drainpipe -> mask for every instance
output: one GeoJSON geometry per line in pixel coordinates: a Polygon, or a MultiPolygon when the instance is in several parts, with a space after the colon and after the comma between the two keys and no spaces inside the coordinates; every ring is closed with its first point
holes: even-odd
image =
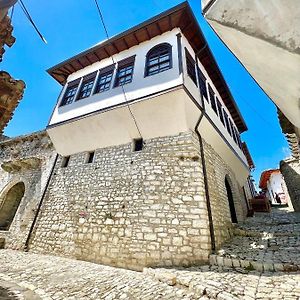
{"type": "Polygon", "coordinates": [[[29,250],[29,242],[31,238],[32,234],[33,231],[38,217],[47,191],[55,168],[57,161],[59,155],[57,153],[50,173],[48,178],[40,201],[35,215],[26,240],[24,250],[26,252],[30,251],[29,250]]]}
{"type": "MultiPolygon", "coordinates": [[[[205,103],[201,92],[200,91],[200,96],[203,108],[194,129],[199,141],[202,166],[203,173],[204,179],[205,193],[206,199],[206,203],[208,215],[209,227],[210,229],[211,247],[213,253],[216,249],[216,243],[215,238],[213,221],[211,205],[210,197],[209,192],[209,188],[208,181],[206,164],[205,159],[204,147],[203,143],[203,139],[198,129],[203,118],[205,113],[205,103]]],[[[195,55],[195,60],[197,68],[199,68],[198,63],[197,57],[207,46],[207,42],[195,55]]],[[[196,73],[198,78],[198,70],[196,73]]],[[[199,84],[199,80],[198,79],[198,84],[199,84]]]]}

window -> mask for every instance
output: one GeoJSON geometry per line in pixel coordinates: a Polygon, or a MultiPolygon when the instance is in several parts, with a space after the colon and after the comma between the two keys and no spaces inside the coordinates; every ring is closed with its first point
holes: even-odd
{"type": "Polygon", "coordinates": [[[242,144],[241,140],[240,135],[237,129],[234,127],[234,131],[236,136],[237,142],[238,145],[241,150],[242,148],[242,144]]]}
{"type": "Polygon", "coordinates": [[[219,114],[220,119],[224,126],[225,126],[225,122],[222,110],[222,105],[218,98],[216,98],[217,106],[219,114]]]}
{"type": "Polygon", "coordinates": [[[226,126],[228,133],[232,136],[231,128],[230,127],[228,114],[226,113],[224,109],[223,108],[223,113],[225,121],[226,126]]]}
{"type": "Polygon", "coordinates": [[[214,92],[213,91],[210,85],[208,83],[208,88],[209,92],[210,100],[213,111],[214,110],[216,114],[218,114],[217,109],[215,98],[214,92]]]}
{"type": "Polygon", "coordinates": [[[70,158],[70,156],[65,156],[67,157],[63,157],[61,166],[62,168],[66,168],[68,166],[70,158]]]}
{"type": "Polygon", "coordinates": [[[118,68],[115,81],[115,87],[124,85],[132,82],[134,66],[135,56],[134,56],[132,57],[131,57],[119,62],[118,64],[118,68]]]}
{"type": "Polygon", "coordinates": [[[195,61],[185,47],[186,58],[187,72],[189,77],[191,77],[191,78],[196,85],[197,85],[196,73],[195,68],[195,61]]]}
{"type": "Polygon", "coordinates": [[[62,100],[60,106],[62,106],[70,104],[75,100],[75,98],[77,91],[80,80],[81,79],[76,79],[78,80],[68,83],[68,85],[62,100]]]}
{"type": "Polygon", "coordinates": [[[114,64],[112,65],[100,70],[98,79],[94,93],[101,93],[106,91],[110,89],[110,87],[112,79],[115,66],[114,64]]]}
{"type": "Polygon", "coordinates": [[[133,151],[138,152],[136,151],[141,151],[143,148],[143,139],[141,138],[139,139],[135,139],[133,142],[133,151]]]}
{"type": "Polygon", "coordinates": [[[96,72],[94,72],[84,77],[80,89],[77,100],[78,100],[89,97],[91,94],[94,83],[95,78],[96,76],[96,72]]]}
{"type": "Polygon", "coordinates": [[[89,152],[87,155],[86,163],[93,163],[95,155],[95,154],[94,150],[93,152],[89,152]]]}
{"type": "Polygon", "coordinates": [[[236,132],[235,132],[233,124],[231,120],[229,120],[231,130],[232,134],[232,136],[236,144],[238,144],[238,141],[236,136],[236,132]]]}
{"type": "Polygon", "coordinates": [[[165,43],[156,46],[149,51],[146,57],[145,76],[149,76],[154,75],[172,68],[172,48],[170,44],[165,43]]]}
{"type": "Polygon", "coordinates": [[[197,70],[198,76],[199,86],[201,93],[206,100],[208,101],[208,97],[206,85],[206,79],[204,75],[201,71],[199,67],[197,65],[197,70]]]}

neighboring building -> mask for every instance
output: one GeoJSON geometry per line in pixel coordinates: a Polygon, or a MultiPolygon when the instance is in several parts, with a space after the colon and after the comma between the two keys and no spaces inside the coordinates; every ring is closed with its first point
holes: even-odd
{"type": "MultiPolygon", "coordinates": [[[[19,102],[22,99],[25,86],[25,83],[21,80],[14,80],[8,73],[4,71],[0,71],[0,141],[4,129],[7,124],[11,119],[13,115],[13,113],[19,102]]],[[[2,61],[3,55],[5,51],[4,47],[6,46],[10,47],[15,43],[15,39],[12,35],[13,28],[11,24],[11,21],[7,14],[9,8],[16,3],[16,0],[0,0],[0,62],[2,61]]]]}
{"type": "Polygon", "coordinates": [[[290,201],[285,182],[283,177],[279,169],[273,169],[271,170],[267,170],[263,172],[262,173],[260,179],[259,188],[265,193],[266,197],[270,200],[272,204],[288,204],[290,201]],[[279,201],[275,198],[277,194],[280,199],[279,201]]]}
{"type": "Polygon", "coordinates": [[[294,159],[283,162],[284,167],[281,171],[285,177],[286,183],[290,193],[292,202],[300,209],[300,145],[300,108],[299,104],[300,78],[300,6],[297,1],[283,0],[261,1],[202,0],[203,14],[215,32],[246,69],[250,74],[277,106],[279,118],[283,133],[285,134],[294,159]],[[290,176],[291,172],[298,176],[290,176]]]}
{"type": "Polygon", "coordinates": [[[248,213],[249,205],[245,190],[249,190],[249,174],[253,164],[240,137],[247,128],[189,5],[185,2],[153,18],[91,48],[51,68],[49,72],[63,87],[46,131],[54,144],[55,152],[45,132],[0,143],[3,150],[0,158],[3,176],[0,198],[4,204],[8,198],[20,203],[19,210],[8,208],[10,218],[2,226],[7,231],[1,233],[8,247],[23,248],[42,253],[49,253],[139,270],[146,266],[157,266],[190,265],[205,262],[212,250],[219,247],[232,235],[233,223],[242,222],[248,213]],[[9,151],[15,141],[21,150],[11,155],[9,151]]]}

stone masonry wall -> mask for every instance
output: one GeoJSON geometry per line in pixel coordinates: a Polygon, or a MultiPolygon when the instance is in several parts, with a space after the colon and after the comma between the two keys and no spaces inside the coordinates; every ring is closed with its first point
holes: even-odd
{"type": "Polygon", "coordinates": [[[217,154],[209,144],[205,143],[205,157],[208,179],[209,192],[211,201],[211,205],[213,220],[216,244],[217,248],[220,248],[223,243],[233,235],[232,228],[233,228],[231,220],[229,205],[225,183],[225,179],[226,175],[232,190],[234,200],[234,204],[238,221],[239,222],[243,222],[247,215],[247,206],[243,191],[236,179],[234,174],[228,165],[226,165],[222,158],[217,154]]]}
{"type": "Polygon", "coordinates": [[[13,249],[22,249],[24,246],[39,202],[52,166],[54,162],[55,153],[51,142],[45,131],[29,135],[7,140],[0,143],[0,209],[6,199],[7,194],[13,186],[22,181],[25,186],[25,192],[9,230],[5,231],[0,231],[0,239],[5,241],[5,247],[13,249]]]}
{"type": "MultiPolygon", "coordinates": [[[[207,261],[211,248],[210,236],[199,147],[199,142],[193,133],[189,132],[174,136],[146,140],[143,151],[133,152],[131,144],[96,150],[93,163],[86,163],[87,153],[72,155],[66,168],[61,168],[62,158],[58,160],[30,245],[30,251],[54,254],[116,266],[140,270],[143,266],[157,266],[190,265],[207,261]]],[[[228,238],[228,232],[232,226],[230,220],[227,197],[224,193],[225,188],[218,188],[219,182],[225,185],[223,175],[232,172],[209,146],[205,144],[206,156],[213,162],[209,172],[216,178],[210,188],[217,191],[212,193],[213,210],[217,238],[220,243],[228,238]]],[[[242,218],[242,209],[237,203],[238,218],[242,218]]],[[[231,174],[232,183],[235,179],[231,174]]],[[[234,184],[233,189],[239,188],[234,184]]]]}
{"type": "Polygon", "coordinates": [[[297,159],[288,159],[280,162],[280,169],[285,181],[287,187],[291,202],[295,211],[300,213],[300,161],[297,159]]]}

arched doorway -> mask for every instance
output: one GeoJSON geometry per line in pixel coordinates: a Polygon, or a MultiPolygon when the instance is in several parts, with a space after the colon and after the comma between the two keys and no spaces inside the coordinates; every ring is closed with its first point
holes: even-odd
{"type": "Polygon", "coordinates": [[[13,220],[25,191],[25,186],[23,182],[19,182],[10,188],[7,193],[5,193],[0,201],[0,230],[9,230],[9,228],[13,220]]]}
{"type": "Polygon", "coordinates": [[[233,196],[232,190],[229,182],[226,176],[225,179],[225,185],[227,193],[227,196],[229,204],[230,211],[232,223],[236,223],[238,222],[235,208],[233,196]]]}

